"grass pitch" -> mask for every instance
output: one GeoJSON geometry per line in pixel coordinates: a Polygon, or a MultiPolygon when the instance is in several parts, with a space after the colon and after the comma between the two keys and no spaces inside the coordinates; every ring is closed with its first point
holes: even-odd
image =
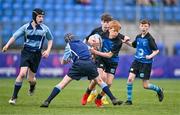
{"type": "MultiPolygon", "coordinates": [[[[89,82],[87,80],[75,81],[71,82],[52,102],[48,108],[40,108],[41,103],[47,98],[53,88],[61,79],[38,79],[35,95],[33,96],[28,96],[27,94],[29,86],[28,82],[25,80],[19,94],[18,100],[16,105],[12,105],[8,104],[8,101],[12,95],[14,82],[15,79],[4,79],[0,78],[0,115],[180,115],[180,80],[151,80],[151,82],[160,86],[164,88],[165,98],[162,103],[158,102],[158,99],[155,92],[148,90],[143,89],[141,80],[135,80],[133,88],[133,106],[124,105],[118,106],[114,106],[111,104],[107,105],[103,108],[97,108],[94,103],[90,103],[83,107],[80,102],[82,94],[84,93],[87,87],[89,82]]],[[[126,79],[115,79],[113,85],[111,89],[115,96],[124,101],[126,101],[126,79]]],[[[101,89],[97,88],[99,91],[101,89]]]]}

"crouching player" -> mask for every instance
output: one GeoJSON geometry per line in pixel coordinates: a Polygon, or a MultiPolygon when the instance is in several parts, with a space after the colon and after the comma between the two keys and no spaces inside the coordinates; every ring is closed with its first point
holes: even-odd
{"type": "MultiPolygon", "coordinates": [[[[40,107],[48,107],[51,102],[57,95],[60,92],[73,80],[80,80],[82,77],[87,76],[89,80],[94,80],[94,82],[98,84],[102,89],[109,97],[111,100],[113,105],[119,105],[121,102],[116,99],[113,95],[109,89],[109,88],[106,83],[103,82],[98,73],[97,70],[96,66],[92,60],[90,51],[89,50],[87,45],[81,41],[77,39],[76,38],[74,35],[70,34],[66,34],[64,38],[66,43],[67,43],[66,46],[62,62],[60,63],[65,64],[66,64],[70,62],[70,59],[72,59],[73,63],[69,70],[68,74],[66,75],[60,83],[56,85],[49,96],[40,107]]],[[[88,91],[89,94],[94,87],[91,87],[88,91]]]]}

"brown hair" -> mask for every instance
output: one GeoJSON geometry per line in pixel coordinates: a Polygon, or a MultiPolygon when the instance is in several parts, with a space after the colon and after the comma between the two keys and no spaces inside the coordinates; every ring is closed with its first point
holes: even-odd
{"type": "Polygon", "coordinates": [[[101,17],[101,21],[107,21],[108,22],[113,20],[111,19],[113,19],[111,15],[107,13],[104,13],[101,17]]]}
{"type": "Polygon", "coordinates": [[[145,20],[141,20],[140,23],[141,24],[148,24],[150,27],[150,22],[149,21],[144,19],[145,20]]]}
{"type": "Polygon", "coordinates": [[[121,28],[121,25],[119,21],[115,20],[111,21],[110,20],[109,27],[110,28],[114,28],[115,30],[115,31],[119,32],[121,28]]]}

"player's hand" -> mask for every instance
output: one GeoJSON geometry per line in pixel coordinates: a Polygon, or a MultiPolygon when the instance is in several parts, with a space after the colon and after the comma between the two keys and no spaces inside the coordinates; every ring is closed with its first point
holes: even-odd
{"type": "Polygon", "coordinates": [[[90,49],[91,53],[94,54],[96,53],[96,51],[93,47],[91,48],[90,49]]]}
{"type": "Polygon", "coordinates": [[[146,59],[151,59],[152,57],[150,55],[146,55],[146,59]]]}
{"type": "Polygon", "coordinates": [[[128,43],[126,42],[130,41],[130,38],[127,36],[126,35],[122,41],[124,43],[128,43]]]}
{"type": "Polygon", "coordinates": [[[42,54],[43,59],[44,58],[48,58],[48,57],[50,53],[49,51],[45,50],[42,54]]]}
{"type": "Polygon", "coordinates": [[[6,52],[8,50],[8,46],[6,45],[5,45],[2,50],[2,52],[6,52]]]}

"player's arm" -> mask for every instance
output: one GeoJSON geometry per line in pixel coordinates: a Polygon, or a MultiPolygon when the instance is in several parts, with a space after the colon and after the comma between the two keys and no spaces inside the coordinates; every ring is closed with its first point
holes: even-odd
{"type": "Polygon", "coordinates": [[[13,44],[16,39],[24,34],[25,26],[25,25],[21,27],[13,34],[13,35],[9,40],[5,46],[3,47],[2,52],[6,52],[10,46],[12,44],[13,44]]]}
{"type": "Polygon", "coordinates": [[[15,39],[14,37],[11,37],[5,46],[3,47],[2,52],[6,52],[11,44],[14,43],[15,39]]]}
{"type": "Polygon", "coordinates": [[[113,55],[114,54],[110,51],[111,52],[102,52],[98,51],[93,48],[91,48],[91,52],[96,55],[107,58],[111,58],[113,55]]]}
{"type": "Polygon", "coordinates": [[[48,39],[48,43],[47,48],[42,54],[42,57],[47,58],[49,56],[53,43],[53,37],[48,27],[46,34],[46,38],[48,39]]]}
{"type": "Polygon", "coordinates": [[[136,40],[134,41],[133,42],[128,40],[129,41],[123,42],[126,44],[131,47],[136,48],[136,40]]]}
{"type": "Polygon", "coordinates": [[[149,42],[150,50],[151,48],[152,52],[150,55],[146,55],[146,59],[151,59],[156,56],[159,52],[159,50],[155,42],[154,38],[150,37],[149,42]]]}
{"type": "Polygon", "coordinates": [[[70,46],[71,45],[67,44],[64,51],[63,59],[61,60],[61,64],[66,64],[70,62],[71,62],[71,51],[70,46]]]}

